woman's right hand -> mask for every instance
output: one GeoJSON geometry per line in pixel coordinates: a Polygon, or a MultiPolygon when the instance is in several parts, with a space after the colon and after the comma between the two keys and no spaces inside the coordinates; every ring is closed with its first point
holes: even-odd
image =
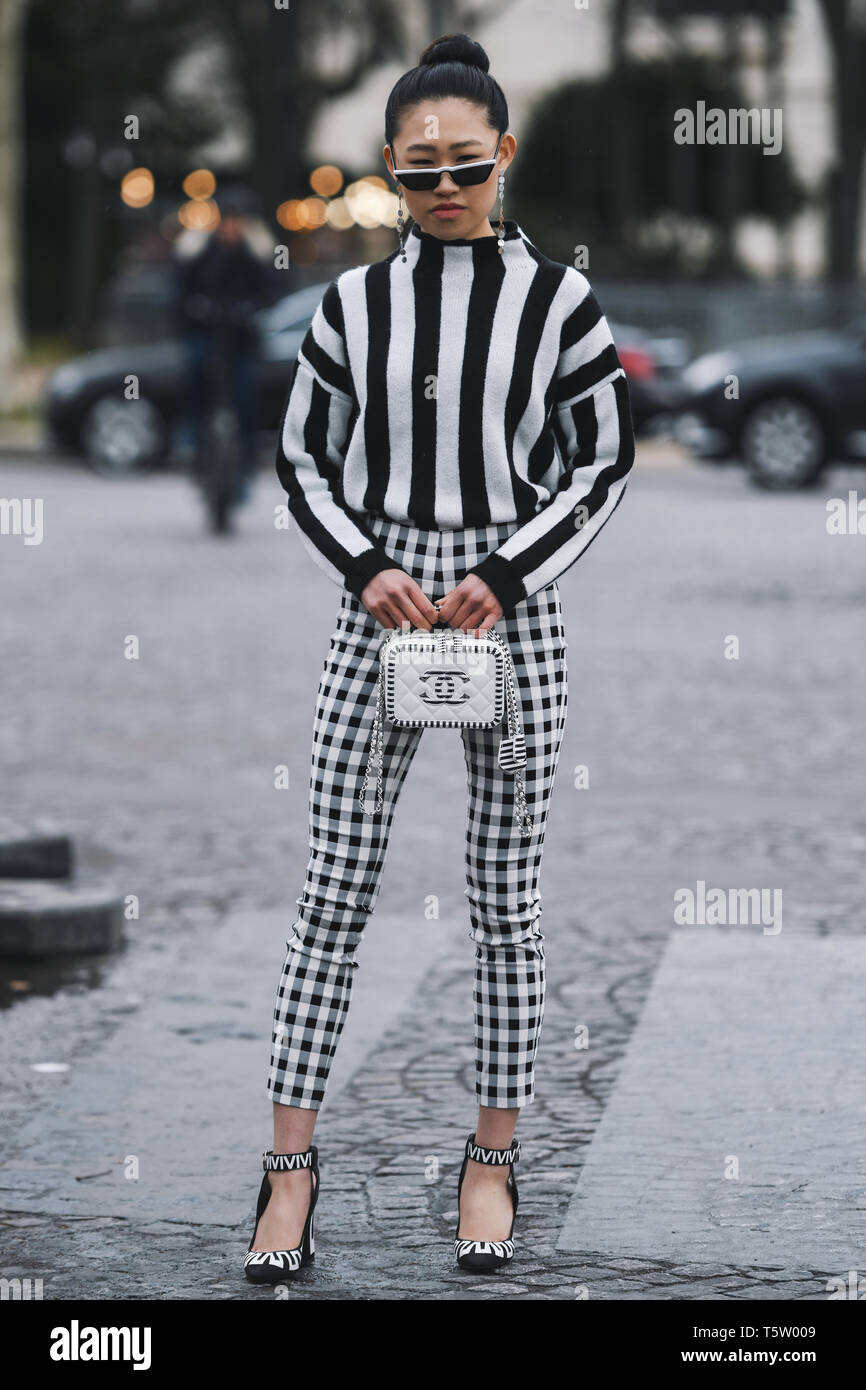
{"type": "Polygon", "coordinates": [[[407,620],[411,626],[429,629],[440,619],[437,610],[412,577],[398,567],[379,571],[361,592],[361,601],[378,622],[387,628],[401,627],[407,620]]]}

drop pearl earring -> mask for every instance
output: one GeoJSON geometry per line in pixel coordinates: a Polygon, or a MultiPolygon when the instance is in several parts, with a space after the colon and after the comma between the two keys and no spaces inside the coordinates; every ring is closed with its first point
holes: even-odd
{"type": "Polygon", "coordinates": [[[402,260],[405,264],[407,258],[405,247],[404,230],[404,219],[402,189],[398,189],[398,199],[397,228],[402,260]]]}
{"type": "Polygon", "coordinates": [[[504,244],[505,230],[503,216],[503,198],[505,181],[505,177],[504,173],[500,173],[498,180],[498,193],[500,204],[499,222],[497,227],[498,237],[498,253],[502,256],[504,244]]]}

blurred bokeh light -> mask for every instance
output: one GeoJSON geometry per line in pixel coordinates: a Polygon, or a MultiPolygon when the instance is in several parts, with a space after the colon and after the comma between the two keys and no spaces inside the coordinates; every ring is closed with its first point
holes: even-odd
{"type": "Polygon", "coordinates": [[[196,200],[205,200],[211,198],[216,188],[216,179],[212,172],[205,168],[199,168],[189,173],[182,183],[183,190],[189,199],[196,200]]]}
{"type": "Polygon", "coordinates": [[[143,208],[150,204],[154,195],[154,177],[149,169],[139,167],[131,170],[122,178],[120,188],[122,201],[128,206],[135,208],[143,208]]]}

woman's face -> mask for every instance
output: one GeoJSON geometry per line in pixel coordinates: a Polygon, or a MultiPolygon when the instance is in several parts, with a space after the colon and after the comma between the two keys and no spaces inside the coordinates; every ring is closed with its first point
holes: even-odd
{"type": "MultiPolygon", "coordinates": [[[[443,98],[436,101],[421,103],[404,114],[400,127],[392,143],[396,164],[392,164],[389,145],[384,146],[383,153],[388,169],[431,169],[446,165],[457,165],[493,157],[499,133],[488,126],[486,109],[460,98],[443,98]]],[[[515,138],[506,132],[502,137],[495,165],[485,182],[464,187],[458,186],[450,174],[441,175],[437,188],[426,192],[410,192],[401,186],[404,201],[409,213],[422,229],[445,240],[490,236],[493,230],[488,217],[498,196],[498,177],[510,164],[516,148],[515,138]]]]}

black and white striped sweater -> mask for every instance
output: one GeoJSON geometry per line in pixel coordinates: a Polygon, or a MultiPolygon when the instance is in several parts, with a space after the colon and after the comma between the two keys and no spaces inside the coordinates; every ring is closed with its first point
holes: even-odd
{"type": "Polygon", "coordinates": [[[490,586],[505,612],[557,578],[585,551],[623,498],[635,451],[627,382],[608,325],[585,275],[541,254],[514,220],[508,220],[501,256],[496,236],[446,241],[411,225],[404,264],[398,249],[379,262],[350,268],[329,284],[300,349],[283,413],[276,467],[288,497],[288,510],[307,549],[326,573],[358,597],[375,573],[399,566],[382,548],[364,519],[382,515],[423,528],[449,529],[512,521],[524,523],[471,570],[490,586]]]}

